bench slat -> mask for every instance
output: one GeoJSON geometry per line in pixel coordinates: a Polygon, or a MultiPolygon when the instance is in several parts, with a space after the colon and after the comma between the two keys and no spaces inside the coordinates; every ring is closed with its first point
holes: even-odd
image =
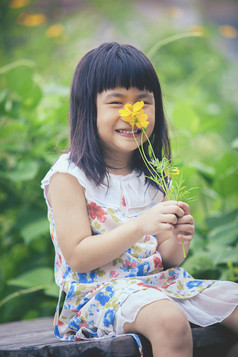
{"type": "MultiPolygon", "coordinates": [[[[63,342],[58,340],[53,333],[53,322],[52,318],[41,318],[34,320],[13,322],[0,325],[0,357],[30,357],[34,356],[41,357],[53,357],[51,356],[64,357],[70,356],[77,357],[98,357],[102,356],[107,357],[135,357],[139,356],[137,345],[133,337],[129,336],[119,336],[107,339],[94,339],[89,341],[71,342],[63,342]]],[[[192,330],[194,346],[194,356],[209,356],[206,351],[221,353],[234,343],[236,338],[232,333],[222,326],[216,325],[204,328],[198,327],[193,327],[192,330]]],[[[141,340],[143,345],[144,357],[152,356],[150,342],[140,335],[141,340]]],[[[217,354],[217,356],[222,356],[222,354],[217,354]]]]}

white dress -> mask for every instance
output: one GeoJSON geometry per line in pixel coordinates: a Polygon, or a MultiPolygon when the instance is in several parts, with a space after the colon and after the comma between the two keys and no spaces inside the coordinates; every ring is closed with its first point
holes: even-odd
{"type": "Polygon", "coordinates": [[[133,322],[139,310],[147,304],[162,299],[170,299],[180,306],[185,313],[189,321],[200,326],[206,326],[220,322],[232,313],[238,303],[238,284],[233,282],[195,279],[181,267],[164,270],[162,258],[157,250],[157,239],[151,235],[145,236],[115,260],[103,266],[86,273],[77,273],[70,268],[64,258],[59,245],[55,229],[53,213],[47,199],[48,186],[53,173],[62,172],[73,175],[84,188],[92,232],[97,240],[97,235],[110,230],[140,214],[163,199],[163,193],[150,186],[146,186],[144,174],[140,175],[135,171],[125,176],[109,174],[108,186],[97,186],[73,163],[69,163],[69,154],[62,154],[41,182],[48,209],[48,215],[52,240],[55,248],[55,278],[58,285],[66,294],[65,300],[60,316],[57,308],[54,331],[57,337],[64,340],[77,340],[122,334],[124,322],[133,322]]]}

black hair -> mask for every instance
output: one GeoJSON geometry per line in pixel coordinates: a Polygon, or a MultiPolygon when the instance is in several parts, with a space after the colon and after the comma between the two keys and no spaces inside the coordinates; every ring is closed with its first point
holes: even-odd
{"type": "MultiPolygon", "coordinates": [[[[71,88],[70,105],[70,115],[69,119],[70,123],[70,160],[83,170],[86,175],[89,179],[93,180],[96,185],[102,184],[107,173],[107,167],[104,160],[104,156],[97,129],[97,107],[96,105],[97,95],[104,91],[118,87],[126,88],[135,87],[140,90],[146,90],[154,94],[155,102],[155,124],[153,132],[150,138],[156,157],[160,160],[164,156],[170,159],[170,144],[168,136],[168,132],[163,107],[161,89],[157,75],[153,66],[150,61],[141,51],[130,45],[112,42],[110,43],[105,43],[87,53],[81,60],[77,66],[74,74],[71,88]]],[[[149,174],[137,148],[133,153],[132,168],[141,173],[149,174]]],[[[146,141],[144,145],[144,150],[148,155],[148,145],[146,141]]]]}

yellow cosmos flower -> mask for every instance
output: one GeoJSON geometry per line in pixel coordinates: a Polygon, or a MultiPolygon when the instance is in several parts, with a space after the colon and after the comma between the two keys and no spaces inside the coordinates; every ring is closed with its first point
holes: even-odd
{"type": "Polygon", "coordinates": [[[42,14],[29,14],[24,13],[20,14],[17,20],[17,23],[24,26],[31,27],[38,26],[42,24],[46,21],[46,16],[42,14]]]}
{"type": "Polygon", "coordinates": [[[181,174],[180,173],[180,170],[179,170],[175,167],[173,168],[172,168],[167,171],[165,171],[165,177],[166,177],[168,176],[171,180],[172,176],[181,174]]]}
{"type": "Polygon", "coordinates": [[[232,39],[236,38],[238,34],[236,28],[232,26],[228,25],[222,25],[224,26],[220,26],[219,29],[220,32],[223,37],[232,39]]]}
{"type": "Polygon", "coordinates": [[[143,109],[144,103],[145,102],[141,101],[132,105],[128,103],[124,105],[124,109],[118,111],[120,116],[123,116],[123,120],[129,123],[133,128],[135,125],[139,128],[144,128],[146,129],[149,123],[147,120],[148,119],[148,115],[144,114],[143,109]]]}
{"type": "Polygon", "coordinates": [[[29,0],[12,0],[9,6],[11,7],[9,8],[15,9],[23,7],[27,5],[29,5],[27,4],[31,1],[29,0]]]}
{"type": "Polygon", "coordinates": [[[65,27],[61,24],[55,24],[53,25],[52,25],[47,29],[46,34],[47,37],[55,38],[61,36],[63,32],[64,28],[65,27]]]}
{"type": "Polygon", "coordinates": [[[190,26],[190,28],[189,28],[192,33],[200,35],[200,36],[205,35],[206,32],[204,27],[199,25],[193,25],[195,26],[190,26]]]}
{"type": "Polygon", "coordinates": [[[184,14],[182,9],[178,7],[172,6],[168,8],[169,17],[170,15],[173,18],[181,18],[183,15],[184,14]]]}
{"type": "Polygon", "coordinates": [[[180,170],[176,169],[178,168],[173,168],[172,173],[172,175],[179,175],[180,174],[180,170]]]}

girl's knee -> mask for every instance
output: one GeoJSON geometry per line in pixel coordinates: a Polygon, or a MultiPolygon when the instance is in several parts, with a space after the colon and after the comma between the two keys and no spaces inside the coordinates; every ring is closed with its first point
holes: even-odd
{"type": "Polygon", "coordinates": [[[175,344],[183,343],[187,342],[192,339],[191,329],[188,321],[183,311],[174,303],[170,301],[164,300],[160,300],[145,306],[140,310],[135,321],[130,324],[125,324],[124,327],[125,332],[137,332],[141,333],[151,340],[155,340],[159,338],[162,340],[171,340],[171,336],[173,336],[173,340],[175,344]]]}
{"type": "Polygon", "coordinates": [[[173,336],[174,342],[179,341],[183,342],[185,340],[190,339],[192,335],[190,325],[186,316],[184,312],[175,304],[171,303],[168,307],[157,313],[157,319],[156,326],[157,330],[162,329],[162,333],[166,336],[173,336]]]}

